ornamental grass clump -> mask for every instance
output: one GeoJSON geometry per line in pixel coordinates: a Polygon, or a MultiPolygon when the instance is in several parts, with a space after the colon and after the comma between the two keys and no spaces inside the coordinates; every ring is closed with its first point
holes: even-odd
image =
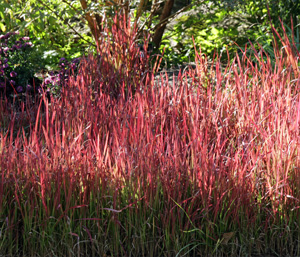
{"type": "Polygon", "coordinates": [[[102,84],[102,90],[112,97],[116,99],[122,96],[122,90],[125,90],[127,96],[130,92],[134,94],[137,90],[141,90],[141,86],[145,83],[146,75],[152,71],[150,67],[150,53],[148,50],[148,38],[144,38],[144,44],[142,48],[138,43],[140,39],[137,36],[138,29],[135,22],[133,25],[130,20],[127,21],[125,15],[116,15],[111,25],[107,24],[103,27],[103,31],[99,36],[97,43],[97,57],[89,56],[85,65],[85,70],[91,67],[92,73],[91,79],[92,81],[92,87],[102,84]],[[97,65],[98,69],[92,69],[97,65]]]}
{"type": "MultiPolygon", "coordinates": [[[[170,86],[169,79],[162,75],[160,80],[154,79],[154,73],[146,73],[145,78],[138,71],[124,67],[119,77],[113,76],[114,63],[92,55],[82,58],[78,75],[69,77],[68,86],[62,88],[61,97],[47,99],[44,94],[36,108],[26,105],[19,116],[12,112],[3,112],[6,106],[0,101],[0,122],[5,125],[0,134],[0,254],[11,256],[81,255],[88,256],[177,256],[187,254],[191,256],[226,255],[262,255],[271,254],[296,256],[300,254],[299,237],[300,163],[299,152],[300,148],[299,125],[300,120],[299,75],[293,63],[298,62],[297,55],[292,55],[286,60],[280,51],[274,68],[268,61],[254,66],[244,51],[242,57],[237,56],[222,70],[219,58],[210,65],[207,57],[196,50],[196,68],[177,75],[170,86]],[[28,131],[18,125],[24,118],[28,119],[28,131]],[[108,71],[99,78],[100,70],[108,71]]],[[[120,58],[126,64],[130,56],[119,54],[114,59],[120,58]]],[[[284,41],[287,49],[292,46],[284,41]]],[[[127,38],[123,38],[128,48],[127,38]]]]}

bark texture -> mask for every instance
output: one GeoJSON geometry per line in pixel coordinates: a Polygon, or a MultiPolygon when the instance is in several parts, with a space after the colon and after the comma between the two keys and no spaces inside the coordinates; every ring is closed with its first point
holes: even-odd
{"type": "Polygon", "coordinates": [[[164,22],[171,14],[172,9],[174,4],[174,0],[166,0],[165,4],[163,8],[162,13],[160,17],[160,26],[157,27],[154,34],[153,38],[153,42],[156,47],[159,47],[160,44],[167,24],[167,22],[164,22]]]}

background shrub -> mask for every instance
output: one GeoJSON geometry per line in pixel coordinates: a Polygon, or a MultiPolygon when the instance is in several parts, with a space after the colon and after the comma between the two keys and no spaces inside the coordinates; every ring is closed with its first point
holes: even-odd
{"type": "Polygon", "coordinates": [[[0,75],[0,82],[1,92],[5,91],[7,93],[19,93],[31,90],[33,86],[38,86],[34,82],[35,73],[42,68],[42,63],[39,57],[33,49],[33,45],[29,37],[23,37],[19,35],[19,32],[9,32],[4,35],[0,36],[0,60],[1,64],[0,75]]]}

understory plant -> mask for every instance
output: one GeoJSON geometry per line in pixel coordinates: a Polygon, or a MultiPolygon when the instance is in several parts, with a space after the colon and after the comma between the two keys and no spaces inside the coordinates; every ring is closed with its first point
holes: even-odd
{"type": "Polygon", "coordinates": [[[9,32],[5,34],[0,36],[0,92],[8,94],[15,94],[24,92],[32,90],[34,85],[35,73],[42,68],[42,63],[40,59],[35,53],[31,42],[29,37],[21,37],[18,32],[9,32]]]}
{"type": "MultiPolygon", "coordinates": [[[[280,20],[281,24],[281,28],[277,29],[271,24],[268,32],[264,35],[260,37],[255,44],[250,43],[250,47],[246,49],[247,56],[251,59],[254,65],[256,64],[260,65],[261,62],[271,62],[273,69],[275,66],[279,57],[279,59],[283,56],[284,62],[288,58],[287,65],[291,64],[293,61],[292,68],[296,73],[299,65],[299,55],[298,55],[300,48],[299,23],[294,26],[292,18],[291,21],[291,28],[284,23],[280,20]]],[[[239,52],[240,57],[244,55],[243,50],[239,52]]]]}
{"type": "MultiPolygon", "coordinates": [[[[33,106],[22,104],[22,112],[14,113],[6,108],[5,101],[0,101],[0,222],[0,253],[9,256],[48,256],[174,256],[178,255],[203,256],[287,255],[296,256],[300,254],[299,236],[300,162],[299,154],[300,144],[299,126],[300,122],[299,69],[293,65],[299,53],[290,55],[288,59],[274,46],[278,55],[274,68],[268,60],[254,65],[244,50],[242,56],[238,55],[223,68],[218,58],[210,65],[207,57],[201,53],[201,49],[195,49],[196,67],[174,76],[172,80],[161,73],[158,80],[153,71],[137,70],[144,63],[134,45],[126,23],[116,20],[115,41],[105,41],[99,47],[98,55],[90,55],[82,58],[77,76],[69,76],[67,85],[61,88],[60,97],[48,99],[44,93],[39,102],[33,106]]],[[[289,41],[284,40],[288,54],[292,47],[289,41]]]]}
{"type": "Polygon", "coordinates": [[[55,71],[50,71],[45,76],[43,73],[43,82],[41,86],[40,91],[41,92],[44,90],[51,95],[54,96],[58,97],[60,94],[62,87],[64,87],[68,85],[68,81],[70,76],[76,76],[78,71],[80,60],[80,58],[76,58],[71,61],[71,62],[66,59],[67,58],[62,57],[59,61],[59,70],[55,71]]]}

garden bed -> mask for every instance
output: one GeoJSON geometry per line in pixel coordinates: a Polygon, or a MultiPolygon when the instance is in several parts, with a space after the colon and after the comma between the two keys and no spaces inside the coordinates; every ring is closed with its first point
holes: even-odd
{"type": "Polygon", "coordinates": [[[103,44],[101,55],[92,55],[82,58],[77,76],[70,76],[58,95],[48,98],[44,90],[36,103],[23,103],[18,114],[5,105],[5,99],[0,104],[0,214],[0,253],[5,256],[196,256],[231,256],[300,255],[299,237],[300,161],[299,155],[300,145],[299,125],[300,121],[300,91],[298,56],[292,54],[290,42],[285,41],[288,58],[276,48],[278,57],[273,64],[256,53],[257,65],[244,53],[228,62],[222,69],[220,59],[208,66],[208,58],[196,52],[195,67],[174,75],[172,83],[168,84],[168,80],[162,73],[158,79],[154,75],[159,66],[149,72],[148,63],[140,58],[133,46],[129,55],[122,47],[124,38],[119,37],[113,46],[103,44]]]}

